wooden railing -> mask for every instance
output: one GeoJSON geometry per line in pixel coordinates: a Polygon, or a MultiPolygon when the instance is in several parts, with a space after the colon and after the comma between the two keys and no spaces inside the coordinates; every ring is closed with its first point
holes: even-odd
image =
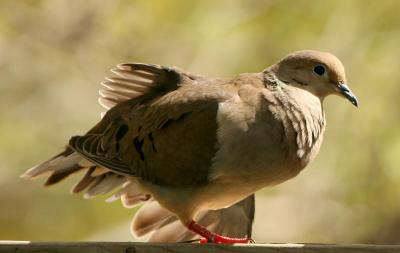
{"type": "Polygon", "coordinates": [[[37,253],[41,252],[52,253],[212,253],[291,253],[370,253],[374,252],[381,253],[400,253],[400,245],[362,245],[364,244],[346,245],[314,244],[263,244],[233,245],[174,243],[167,244],[157,243],[118,242],[35,242],[13,241],[0,241],[0,253],[37,253]]]}

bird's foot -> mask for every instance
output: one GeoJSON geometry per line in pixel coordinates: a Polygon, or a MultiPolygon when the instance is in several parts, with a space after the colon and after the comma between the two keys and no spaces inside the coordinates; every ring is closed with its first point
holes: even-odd
{"type": "Polygon", "coordinates": [[[213,238],[209,239],[205,238],[200,239],[199,243],[202,244],[210,243],[223,244],[230,244],[239,243],[246,244],[255,243],[255,241],[253,239],[249,238],[234,238],[217,235],[213,238]]]}
{"type": "Polygon", "coordinates": [[[205,238],[200,240],[200,243],[209,243],[224,244],[245,243],[254,243],[253,239],[247,238],[233,238],[220,235],[219,235],[208,230],[204,227],[194,221],[191,221],[187,226],[189,230],[190,230],[200,235],[205,238]]]}

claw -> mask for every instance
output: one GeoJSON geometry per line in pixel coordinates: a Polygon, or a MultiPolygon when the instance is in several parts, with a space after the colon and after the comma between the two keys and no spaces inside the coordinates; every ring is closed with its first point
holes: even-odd
{"type": "Polygon", "coordinates": [[[239,243],[248,244],[254,242],[254,240],[250,238],[233,238],[222,236],[216,236],[214,239],[214,243],[221,244],[230,244],[239,243]]]}
{"type": "Polygon", "coordinates": [[[250,238],[233,238],[219,235],[212,232],[208,230],[204,227],[194,221],[191,221],[187,226],[189,230],[190,230],[204,237],[198,242],[202,244],[208,243],[225,244],[243,243],[247,244],[250,243],[254,243],[254,240],[250,238]]]}
{"type": "Polygon", "coordinates": [[[231,244],[238,243],[247,244],[254,243],[256,242],[252,239],[250,238],[233,238],[222,236],[218,236],[213,239],[215,240],[208,240],[207,238],[203,238],[198,241],[198,243],[203,244],[211,243],[220,244],[231,244]]]}
{"type": "Polygon", "coordinates": [[[199,240],[200,245],[201,244],[205,244],[209,243],[208,239],[204,238],[203,238],[199,240]]]}

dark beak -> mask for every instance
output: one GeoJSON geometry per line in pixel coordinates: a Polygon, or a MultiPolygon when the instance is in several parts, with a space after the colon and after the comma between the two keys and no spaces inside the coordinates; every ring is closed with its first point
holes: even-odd
{"type": "Polygon", "coordinates": [[[358,107],[358,101],[356,97],[349,88],[346,84],[342,83],[337,86],[342,95],[348,99],[351,103],[357,107],[358,107]]]}

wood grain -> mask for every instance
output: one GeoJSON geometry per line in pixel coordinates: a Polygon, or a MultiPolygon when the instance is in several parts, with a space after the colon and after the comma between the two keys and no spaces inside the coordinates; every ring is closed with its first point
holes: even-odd
{"type": "Polygon", "coordinates": [[[314,244],[261,244],[239,245],[194,244],[184,243],[175,243],[167,244],[128,242],[38,242],[16,241],[0,241],[0,253],[37,253],[41,252],[50,253],[75,253],[79,252],[90,253],[212,253],[277,253],[363,253],[370,252],[389,253],[400,252],[400,245],[362,245],[364,244],[346,245],[314,244]]]}

